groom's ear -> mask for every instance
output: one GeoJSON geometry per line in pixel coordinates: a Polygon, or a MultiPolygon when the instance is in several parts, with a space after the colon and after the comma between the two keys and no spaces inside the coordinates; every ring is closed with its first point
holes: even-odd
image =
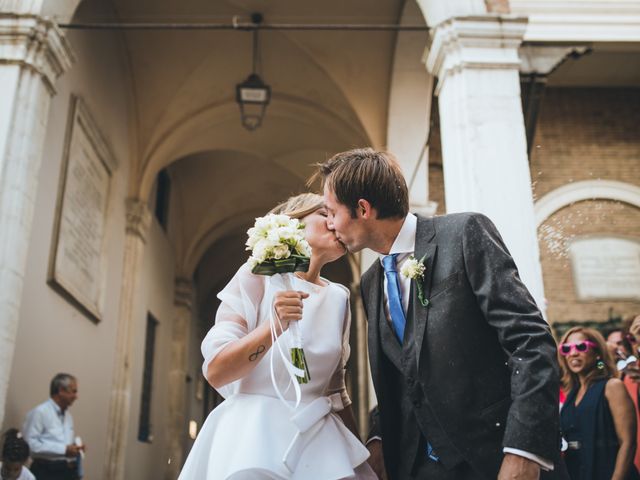
{"type": "Polygon", "coordinates": [[[376,217],[374,210],[370,203],[364,199],[359,199],[357,205],[356,209],[358,216],[364,219],[368,219],[376,217]]]}

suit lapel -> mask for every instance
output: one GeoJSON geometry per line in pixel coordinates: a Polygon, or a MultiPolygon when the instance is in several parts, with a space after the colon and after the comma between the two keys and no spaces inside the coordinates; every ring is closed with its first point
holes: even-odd
{"type": "MultiPolygon", "coordinates": [[[[433,269],[436,259],[437,247],[435,243],[429,243],[435,235],[435,231],[433,223],[433,219],[418,217],[415,245],[415,258],[419,260],[424,257],[425,272],[423,281],[424,295],[425,299],[429,299],[431,293],[433,269]]],[[[418,297],[418,293],[412,281],[411,294],[411,301],[415,332],[414,340],[415,344],[417,365],[420,365],[421,353],[425,335],[429,312],[429,307],[424,307],[418,297]]]]}

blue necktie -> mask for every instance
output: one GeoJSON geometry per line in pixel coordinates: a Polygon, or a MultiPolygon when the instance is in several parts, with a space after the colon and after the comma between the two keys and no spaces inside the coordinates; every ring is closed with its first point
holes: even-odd
{"type": "MultiPolygon", "coordinates": [[[[391,318],[391,322],[395,333],[401,343],[403,342],[406,320],[402,303],[402,298],[396,264],[396,259],[398,254],[383,256],[382,261],[387,281],[387,294],[389,305],[389,311],[391,318]]],[[[439,458],[435,453],[430,443],[427,440],[426,452],[429,459],[438,463],[439,458]]]]}
{"type": "Polygon", "coordinates": [[[403,342],[406,320],[402,304],[402,299],[399,282],[398,273],[396,267],[396,259],[399,254],[393,254],[383,257],[382,261],[387,281],[387,294],[389,306],[389,313],[391,318],[391,322],[395,333],[401,343],[403,342]]]}

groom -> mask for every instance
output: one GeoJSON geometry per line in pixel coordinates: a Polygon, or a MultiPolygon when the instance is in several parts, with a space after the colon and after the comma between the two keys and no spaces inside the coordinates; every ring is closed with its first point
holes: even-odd
{"type": "MultiPolygon", "coordinates": [[[[473,212],[425,218],[408,213],[408,189],[397,162],[391,154],[370,149],[359,149],[340,153],[319,166],[328,214],[327,225],[352,253],[369,247],[381,256],[361,278],[361,291],[368,321],[368,343],[371,371],[378,401],[379,415],[376,436],[382,437],[382,452],[389,479],[538,479],[541,471],[552,471],[559,454],[558,415],[559,374],[555,358],[555,344],[548,327],[529,292],[519,278],[516,266],[494,225],[487,217],[473,212]],[[402,265],[413,257],[425,266],[423,275],[401,276],[402,265]],[[423,296],[418,293],[417,282],[422,282],[423,296]]],[[[369,441],[373,464],[380,463],[380,440],[369,441]]]]}

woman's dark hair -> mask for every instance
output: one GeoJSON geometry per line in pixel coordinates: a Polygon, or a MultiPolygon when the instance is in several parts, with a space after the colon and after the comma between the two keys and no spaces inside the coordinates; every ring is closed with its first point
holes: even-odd
{"type": "Polygon", "coordinates": [[[6,431],[3,436],[2,459],[3,462],[16,462],[23,463],[28,459],[30,452],[29,446],[17,429],[13,428],[6,431]]]}

